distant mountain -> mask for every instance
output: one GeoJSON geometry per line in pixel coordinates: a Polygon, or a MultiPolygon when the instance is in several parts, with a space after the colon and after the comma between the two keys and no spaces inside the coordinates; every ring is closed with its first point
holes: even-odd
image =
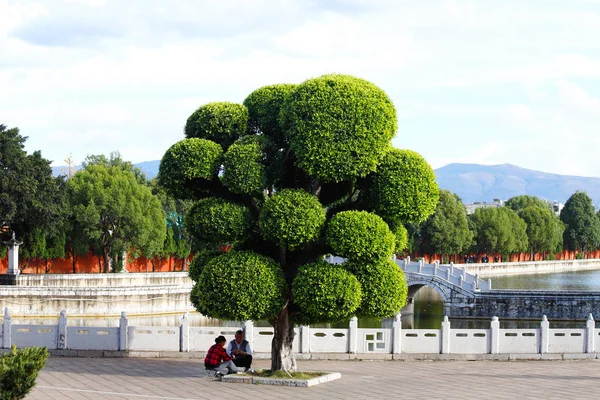
{"type": "Polygon", "coordinates": [[[447,189],[455,193],[466,203],[472,203],[476,201],[491,201],[496,198],[506,200],[514,196],[527,194],[543,198],[550,201],[557,201],[564,203],[576,190],[585,191],[591,197],[596,207],[600,206],[600,178],[561,175],[541,172],[522,168],[510,164],[494,165],[464,164],[454,163],[435,170],[438,184],[442,189],[447,189]]]}
{"type": "MultiPolygon", "coordinates": [[[[134,165],[141,169],[146,175],[147,179],[151,179],[157,176],[160,162],[160,160],[156,160],[152,161],[148,161],[142,162],[134,165]]],[[[63,175],[68,175],[68,166],[57,166],[52,168],[53,174],[54,176],[63,175]]],[[[82,166],[76,166],[75,171],[79,170],[82,166]]]]}
{"type": "MultiPolygon", "coordinates": [[[[531,170],[509,164],[495,165],[466,164],[454,163],[435,170],[437,181],[440,187],[455,193],[466,203],[471,203],[479,201],[491,201],[496,198],[506,200],[514,196],[526,194],[564,203],[574,193],[578,190],[586,191],[593,201],[596,207],[600,207],[600,178],[560,175],[531,170]]],[[[157,176],[160,160],[154,160],[136,164],[146,175],[149,180],[157,176]]],[[[68,170],[66,166],[53,167],[53,175],[66,174],[68,170]]]]}

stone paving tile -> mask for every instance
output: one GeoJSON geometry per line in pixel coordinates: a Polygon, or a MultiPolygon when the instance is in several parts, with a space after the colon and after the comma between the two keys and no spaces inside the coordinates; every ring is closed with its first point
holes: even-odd
{"type": "MultiPolygon", "coordinates": [[[[145,359],[50,358],[39,376],[38,384],[26,400],[51,399],[128,399],[132,400],[149,399],[180,400],[189,399],[248,398],[285,400],[318,399],[336,400],[343,399],[480,399],[590,399],[600,396],[600,360],[562,361],[471,361],[467,362],[457,361],[298,361],[299,369],[306,371],[334,371],[342,373],[343,379],[309,388],[279,387],[225,383],[202,377],[203,364],[200,360],[145,359]]],[[[257,360],[254,368],[268,368],[269,362],[265,360],[257,360]]]]}

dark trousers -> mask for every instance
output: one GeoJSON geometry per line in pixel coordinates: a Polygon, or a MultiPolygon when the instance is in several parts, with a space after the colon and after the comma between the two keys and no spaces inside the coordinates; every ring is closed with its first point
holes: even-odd
{"type": "Polygon", "coordinates": [[[233,361],[236,366],[241,368],[245,368],[249,369],[251,366],[252,360],[252,356],[250,355],[237,355],[233,361]]]}

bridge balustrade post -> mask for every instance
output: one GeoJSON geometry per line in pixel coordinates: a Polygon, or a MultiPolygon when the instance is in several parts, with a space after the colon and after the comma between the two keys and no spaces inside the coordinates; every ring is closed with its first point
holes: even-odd
{"type": "Polygon", "coordinates": [[[408,264],[408,260],[406,259],[404,259],[403,266],[403,271],[406,272],[407,270],[408,264]]]}
{"type": "Polygon", "coordinates": [[[543,354],[547,354],[549,351],[549,338],[550,340],[549,331],[549,322],[546,315],[543,315],[542,320],[540,326],[540,353],[543,354]]]}
{"type": "Polygon", "coordinates": [[[450,281],[450,275],[451,275],[450,271],[450,267],[447,267],[446,272],[446,280],[449,281],[450,281]]]}
{"type": "Polygon", "coordinates": [[[490,326],[490,350],[491,354],[499,354],[500,331],[500,324],[499,320],[497,316],[493,316],[490,326]]]}
{"type": "Polygon", "coordinates": [[[392,328],[392,354],[400,354],[401,352],[402,323],[401,322],[401,313],[397,313],[394,318],[392,328]]]}
{"type": "Polygon", "coordinates": [[[300,352],[303,353],[309,353],[310,351],[310,327],[305,325],[301,325],[299,330],[300,332],[300,352]]]}
{"type": "Polygon", "coordinates": [[[467,277],[468,275],[466,267],[464,269],[463,267],[462,273],[464,280],[467,280],[467,277]]]}
{"type": "Polygon", "coordinates": [[[488,284],[488,290],[492,290],[492,280],[490,279],[487,280],[488,284]]]}
{"type": "MultiPolygon", "coordinates": [[[[188,312],[185,312],[180,322],[180,352],[189,352],[190,348],[190,338],[189,329],[190,325],[189,316],[188,312]]],[[[245,337],[248,338],[247,332],[245,337]]],[[[252,343],[251,346],[252,349],[252,343]]]]}
{"type": "Polygon", "coordinates": [[[459,278],[459,287],[462,288],[463,288],[463,281],[464,283],[463,275],[460,275],[459,278]]]}
{"type": "Polygon", "coordinates": [[[119,322],[119,350],[122,351],[126,351],[128,348],[128,321],[125,312],[121,312],[121,316],[119,322]]]}
{"type": "Polygon", "coordinates": [[[454,273],[454,263],[452,262],[450,262],[450,266],[449,271],[450,269],[450,275],[453,275],[454,273]]]}
{"type": "Polygon", "coordinates": [[[433,276],[437,276],[438,269],[438,265],[436,261],[433,265],[433,276]]]}
{"type": "Polygon", "coordinates": [[[349,348],[348,346],[349,353],[354,354],[358,353],[358,321],[356,317],[352,317],[350,321],[349,326],[349,348]]]}
{"type": "Polygon", "coordinates": [[[410,264],[411,260],[410,256],[406,256],[405,260],[406,260],[408,264],[409,262],[410,264]]]}
{"type": "Polygon", "coordinates": [[[11,327],[11,320],[12,318],[9,312],[8,307],[5,307],[5,312],[3,321],[2,334],[2,347],[6,349],[11,348],[12,344],[11,327]]]}
{"type": "Polygon", "coordinates": [[[66,310],[62,310],[59,315],[58,322],[58,332],[57,349],[63,350],[67,348],[67,323],[66,310]]]}
{"type": "Polygon", "coordinates": [[[442,323],[441,334],[441,353],[444,354],[449,354],[450,352],[450,329],[451,325],[447,315],[446,314],[442,323]]]}
{"type": "Polygon", "coordinates": [[[591,313],[588,316],[586,323],[586,353],[594,353],[595,351],[595,322],[593,317],[591,313]]]}
{"type": "Polygon", "coordinates": [[[422,272],[423,264],[423,260],[421,260],[423,259],[419,260],[418,269],[418,273],[421,274],[422,272]]]}

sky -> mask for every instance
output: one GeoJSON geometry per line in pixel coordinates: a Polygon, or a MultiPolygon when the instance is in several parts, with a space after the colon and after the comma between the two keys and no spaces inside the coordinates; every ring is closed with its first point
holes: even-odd
{"type": "Polygon", "coordinates": [[[182,139],[185,120],[198,106],[215,101],[243,102],[247,95],[261,86],[279,83],[296,83],[328,73],[351,74],[371,81],[387,92],[397,108],[399,130],[392,144],[419,152],[435,169],[450,163],[513,164],[526,168],[562,174],[600,176],[600,133],[600,0],[219,0],[0,0],[0,124],[20,128],[28,151],[41,150],[43,156],[62,166],[69,154],[77,165],[88,155],[119,151],[124,159],[136,162],[160,159],[169,146],[182,139]]]}

